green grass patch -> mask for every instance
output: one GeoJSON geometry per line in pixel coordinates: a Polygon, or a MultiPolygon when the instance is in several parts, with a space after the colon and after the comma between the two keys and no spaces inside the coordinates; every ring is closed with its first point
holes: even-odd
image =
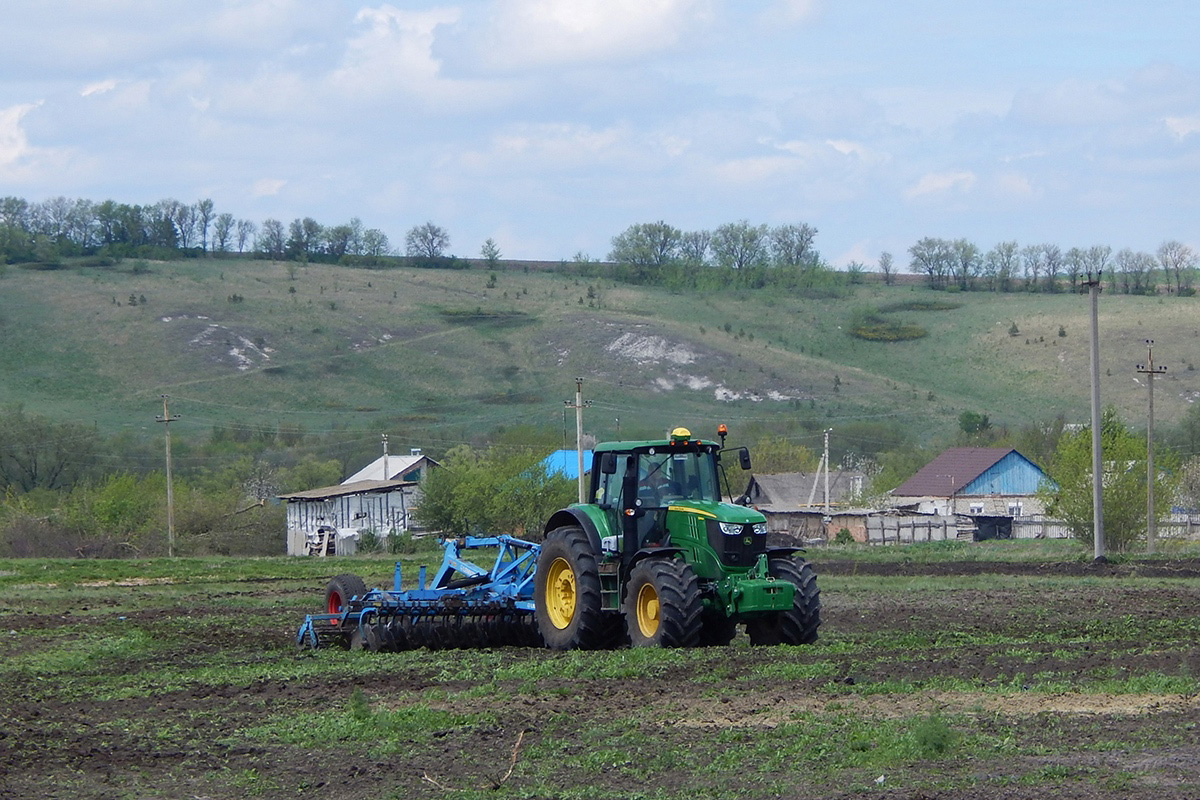
{"type": "Polygon", "coordinates": [[[274,717],[264,724],[245,729],[242,734],[248,738],[263,741],[276,741],[308,748],[360,745],[374,755],[383,755],[401,752],[413,743],[427,741],[436,735],[465,732],[477,726],[494,723],[494,715],[487,713],[468,713],[434,708],[421,704],[395,709],[386,708],[381,703],[369,701],[362,689],[355,688],[342,708],[324,710],[314,713],[291,713],[274,717]]]}

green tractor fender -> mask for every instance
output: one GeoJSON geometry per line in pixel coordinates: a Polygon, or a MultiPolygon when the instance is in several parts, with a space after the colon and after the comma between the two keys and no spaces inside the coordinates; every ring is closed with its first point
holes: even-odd
{"type": "Polygon", "coordinates": [[[543,531],[543,537],[550,532],[562,527],[578,527],[583,530],[588,539],[592,552],[598,556],[602,550],[601,540],[605,537],[611,535],[607,520],[601,510],[594,506],[586,505],[575,505],[560,510],[554,513],[545,524],[543,531]]]}
{"type": "Polygon", "coordinates": [[[631,570],[637,564],[642,561],[653,558],[671,558],[676,555],[685,553],[684,548],[666,546],[664,547],[652,547],[642,548],[635,552],[630,559],[627,569],[631,570]]]}

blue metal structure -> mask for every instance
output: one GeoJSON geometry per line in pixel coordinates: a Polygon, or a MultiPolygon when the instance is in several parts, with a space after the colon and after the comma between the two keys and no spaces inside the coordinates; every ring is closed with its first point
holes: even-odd
{"type": "Polygon", "coordinates": [[[440,649],[459,647],[540,644],[533,621],[533,581],[540,545],[506,535],[444,540],[442,564],[428,582],[426,566],[420,566],[416,588],[402,590],[400,563],[395,564],[392,589],[366,589],[360,578],[348,575],[332,579],[327,590],[327,614],[309,614],[295,635],[298,646],[316,648],[333,645],[374,650],[400,650],[421,647],[440,649]],[[462,550],[496,548],[496,556],[489,569],[463,559],[462,550]]]}

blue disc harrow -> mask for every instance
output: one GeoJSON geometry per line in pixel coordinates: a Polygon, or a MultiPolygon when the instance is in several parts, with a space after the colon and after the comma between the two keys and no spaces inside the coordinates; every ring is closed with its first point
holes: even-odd
{"type": "Polygon", "coordinates": [[[392,589],[368,588],[360,577],[348,573],[332,578],[326,588],[326,614],[308,614],[295,635],[298,646],[313,648],[332,646],[379,651],[394,651],[419,648],[440,649],[504,646],[540,646],[541,642],[534,619],[533,580],[540,545],[513,537],[504,535],[443,540],[443,561],[430,580],[425,566],[420,566],[415,588],[401,589],[401,564],[395,564],[392,589]],[[495,556],[489,569],[463,559],[462,550],[495,549],[495,556]]]}

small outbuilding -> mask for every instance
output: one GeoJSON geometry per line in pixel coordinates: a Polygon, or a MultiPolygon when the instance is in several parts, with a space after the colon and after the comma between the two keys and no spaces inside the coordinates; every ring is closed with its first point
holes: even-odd
{"type": "Polygon", "coordinates": [[[286,503],[287,555],[349,555],[355,553],[358,537],[362,531],[372,531],[381,537],[410,530],[411,514],[417,500],[418,484],[414,481],[393,480],[381,481],[364,480],[287,494],[278,497],[286,503]]]}

